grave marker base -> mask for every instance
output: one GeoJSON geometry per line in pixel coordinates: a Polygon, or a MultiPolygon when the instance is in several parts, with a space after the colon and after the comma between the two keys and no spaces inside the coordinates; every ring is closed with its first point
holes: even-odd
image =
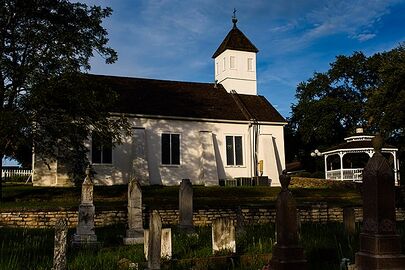
{"type": "Polygon", "coordinates": [[[142,229],[138,230],[132,229],[128,229],[126,235],[128,237],[123,238],[123,244],[126,245],[143,244],[144,242],[144,230],[142,229]]]}
{"type": "Polygon", "coordinates": [[[377,234],[373,235],[372,234],[360,233],[360,252],[355,253],[355,260],[358,270],[385,269],[405,270],[405,255],[401,254],[401,247],[400,236],[396,234],[390,235],[381,235],[377,234]]]}

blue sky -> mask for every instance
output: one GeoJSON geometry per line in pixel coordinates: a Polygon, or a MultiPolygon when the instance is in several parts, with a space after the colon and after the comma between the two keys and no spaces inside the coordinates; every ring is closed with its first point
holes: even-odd
{"type": "Polygon", "coordinates": [[[356,51],[362,51],[369,55],[379,51],[389,50],[405,40],[405,0],[380,1],[376,0],[331,1],[307,0],[298,1],[278,0],[221,1],[217,0],[178,0],[109,0],[83,0],[84,3],[112,7],[114,14],[104,22],[110,38],[110,45],[118,51],[119,59],[114,65],[104,65],[102,58],[94,58],[91,73],[186,81],[214,82],[214,68],[212,55],[232,26],[231,19],[233,8],[237,9],[238,26],[259,50],[257,58],[258,66],[258,93],[268,98],[284,117],[289,117],[291,104],[295,102],[295,91],[297,84],[310,78],[315,71],[326,71],[336,55],[343,54],[348,55],[356,51]]]}
{"type": "Polygon", "coordinates": [[[363,51],[368,55],[381,51],[389,50],[405,40],[405,0],[354,0],[350,1],[334,0],[327,1],[311,0],[252,0],[246,1],[222,0],[81,0],[88,5],[112,6],[113,15],[102,23],[109,33],[110,44],[118,53],[119,59],[115,64],[106,65],[102,59],[96,55],[92,62],[91,73],[160,79],[203,82],[214,82],[214,67],[212,55],[232,27],[231,19],[233,8],[237,9],[238,26],[259,50],[257,57],[258,94],[265,96],[286,118],[290,115],[291,104],[296,102],[294,95],[297,84],[310,78],[315,71],[326,71],[336,55],[344,54],[349,55],[356,51],[363,51]]]}

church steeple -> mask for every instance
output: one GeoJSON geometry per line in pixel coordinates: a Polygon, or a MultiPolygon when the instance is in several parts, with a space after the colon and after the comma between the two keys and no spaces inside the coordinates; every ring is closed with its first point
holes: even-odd
{"type": "Polygon", "coordinates": [[[236,10],[234,9],[232,20],[233,26],[212,57],[215,62],[215,80],[223,85],[228,92],[234,90],[240,94],[244,94],[257,95],[256,70],[256,54],[258,50],[236,25],[238,21],[235,14],[236,10]]]}

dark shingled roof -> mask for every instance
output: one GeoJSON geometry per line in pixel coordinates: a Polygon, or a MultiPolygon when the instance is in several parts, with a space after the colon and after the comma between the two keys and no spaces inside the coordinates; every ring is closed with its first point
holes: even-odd
{"type": "MultiPolygon", "coordinates": [[[[363,141],[352,141],[343,143],[330,148],[322,152],[327,152],[340,149],[347,149],[366,148],[373,148],[373,146],[372,141],[368,141],[367,140],[363,141]]],[[[396,149],[396,147],[388,144],[384,144],[383,147],[384,148],[391,148],[396,149]]]]}
{"type": "MultiPolygon", "coordinates": [[[[90,75],[100,83],[109,87],[119,94],[119,100],[112,112],[121,113],[139,114],[153,116],[183,117],[213,119],[232,120],[247,120],[235,101],[232,95],[225,90],[223,86],[219,84],[216,86],[212,83],[201,83],[173,81],[122,77],[98,75],[90,75]]],[[[282,123],[286,121],[278,112],[263,96],[245,95],[238,95],[242,104],[247,108],[249,112],[257,121],[274,122],[278,122],[282,123]]]]}
{"type": "Polygon", "coordinates": [[[257,53],[259,51],[258,50],[251,42],[235,25],[230,31],[225,38],[211,58],[215,58],[227,49],[244,51],[257,53]]]}

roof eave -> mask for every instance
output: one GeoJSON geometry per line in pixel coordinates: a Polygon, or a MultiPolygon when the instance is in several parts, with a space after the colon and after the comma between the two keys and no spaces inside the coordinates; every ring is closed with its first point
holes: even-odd
{"type": "MultiPolygon", "coordinates": [[[[187,121],[208,122],[232,123],[246,124],[250,124],[252,122],[249,120],[225,119],[203,118],[190,117],[178,116],[153,115],[139,114],[129,113],[125,113],[111,112],[110,115],[114,117],[115,116],[122,116],[136,118],[162,119],[173,120],[187,121]]],[[[277,125],[284,126],[288,124],[287,122],[265,121],[257,121],[257,124],[264,125],[277,125]]]]}
{"type": "MultiPolygon", "coordinates": [[[[332,150],[324,151],[326,152],[321,152],[322,155],[337,153],[347,151],[363,151],[372,150],[375,148],[371,147],[364,147],[362,148],[341,148],[332,150]]],[[[382,151],[398,151],[398,148],[383,147],[381,150],[382,151]]]]}

